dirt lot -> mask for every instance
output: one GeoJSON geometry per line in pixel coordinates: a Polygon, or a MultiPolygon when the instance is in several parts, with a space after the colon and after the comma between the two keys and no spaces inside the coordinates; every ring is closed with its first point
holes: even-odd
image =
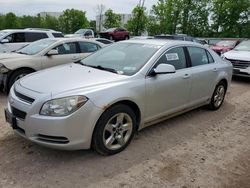
{"type": "MultiPolygon", "coordinates": [[[[214,112],[201,108],[156,125],[145,129],[140,132],[125,151],[114,156],[106,157],[100,156],[92,151],[59,151],[45,148],[32,143],[14,134],[10,127],[5,122],[3,113],[0,114],[0,187],[86,187],[139,187],[143,188],[150,187],[178,187],[182,188],[197,187],[212,187],[245,188],[250,187],[250,79],[235,79],[232,84],[223,107],[219,110],[214,112]]],[[[0,95],[0,110],[2,113],[6,100],[6,96],[0,95]]]]}

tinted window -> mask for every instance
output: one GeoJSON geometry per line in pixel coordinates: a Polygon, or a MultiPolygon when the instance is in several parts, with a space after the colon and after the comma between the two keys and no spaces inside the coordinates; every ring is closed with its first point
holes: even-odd
{"type": "Polygon", "coordinates": [[[55,38],[59,38],[64,37],[62,33],[52,33],[52,34],[55,38]]]}
{"type": "Polygon", "coordinates": [[[190,55],[192,66],[196,66],[208,64],[209,63],[207,53],[205,49],[194,47],[189,47],[187,48],[190,55]]]}
{"type": "Polygon", "coordinates": [[[77,47],[76,43],[67,43],[60,45],[54,48],[55,49],[59,50],[58,51],[58,54],[71,54],[78,53],[77,48],[77,47]]]}
{"type": "Polygon", "coordinates": [[[170,50],[167,51],[158,61],[156,65],[156,66],[163,63],[169,64],[174,66],[176,70],[177,70],[181,69],[186,68],[186,60],[184,51],[182,47],[177,47],[179,48],[174,48],[170,50]]]}
{"type": "Polygon", "coordinates": [[[46,33],[34,33],[28,32],[30,33],[25,33],[26,41],[27,42],[33,42],[41,39],[48,38],[48,37],[46,33]]]}
{"type": "Polygon", "coordinates": [[[89,53],[97,51],[100,47],[97,45],[93,43],[87,42],[79,42],[81,52],[84,53],[89,53]]]}
{"type": "Polygon", "coordinates": [[[104,44],[110,44],[114,42],[111,41],[100,39],[95,40],[104,44]]]}
{"type": "Polygon", "coordinates": [[[87,32],[83,35],[86,36],[91,36],[92,34],[92,32],[90,31],[85,31],[87,32]]]}
{"type": "Polygon", "coordinates": [[[15,33],[11,34],[4,38],[7,39],[9,40],[9,43],[22,43],[26,42],[25,37],[25,33],[21,32],[23,33],[15,33]]]}

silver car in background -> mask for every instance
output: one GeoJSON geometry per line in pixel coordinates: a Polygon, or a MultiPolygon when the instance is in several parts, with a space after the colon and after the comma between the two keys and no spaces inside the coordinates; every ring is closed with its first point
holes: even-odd
{"type": "Polygon", "coordinates": [[[149,40],[133,40],[116,43],[100,50],[79,62],[52,68],[29,75],[17,81],[11,89],[5,114],[7,120],[18,134],[36,143],[53,148],[71,150],[94,148],[99,153],[105,155],[115,154],[126,148],[137,131],[148,126],[198,107],[206,105],[213,110],[219,109],[223,102],[227,89],[230,85],[232,74],[232,66],[230,62],[224,61],[213,51],[199,44],[184,41],[158,40],[151,39],[149,40]]]}
{"type": "Polygon", "coordinates": [[[74,62],[80,60],[93,53],[105,46],[104,44],[93,40],[89,40],[80,38],[55,38],[51,39],[50,38],[46,39],[42,39],[32,43],[19,50],[15,52],[9,53],[0,53],[0,85],[4,85],[3,86],[7,92],[9,90],[15,81],[33,72],[48,68],[55,66],[74,62]]]}

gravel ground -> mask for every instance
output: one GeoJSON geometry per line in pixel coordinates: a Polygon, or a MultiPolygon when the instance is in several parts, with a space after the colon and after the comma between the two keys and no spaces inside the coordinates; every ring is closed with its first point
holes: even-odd
{"type": "MultiPolygon", "coordinates": [[[[250,79],[234,79],[228,93],[224,104],[221,109],[215,112],[209,111],[204,108],[200,108],[145,129],[140,132],[125,151],[117,155],[106,157],[100,156],[92,151],[61,151],[45,148],[32,143],[14,134],[10,127],[5,122],[3,113],[0,114],[0,187],[58,187],[62,188],[75,187],[91,187],[95,188],[104,187],[139,187],[143,188],[160,187],[178,187],[182,188],[197,187],[207,187],[250,188],[250,79]]],[[[2,112],[7,98],[2,94],[0,97],[0,109],[2,112]]]]}

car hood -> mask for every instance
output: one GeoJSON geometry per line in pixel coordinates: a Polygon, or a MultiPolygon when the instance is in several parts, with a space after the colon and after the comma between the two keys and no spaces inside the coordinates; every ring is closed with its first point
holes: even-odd
{"type": "Polygon", "coordinates": [[[228,59],[237,60],[246,61],[250,61],[250,51],[240,51],[232,50],[228,52],[223,55],[228,59]]]}
{"type": "Polygon", "coordinates": [[[14,53],[1,53],[0,56],[0,61],[5,60],[17,59],[22,58],[29,58],[29,55],[14,53]]]}
{"type": "Polygon", "coordinates": [[[70,91],[78,89],[85,89],[90,87],[94,87],[109,83],[120,81],[127,78],[127,76],[117,74],[88,67],[78,64],[71,63],[71,64],[64,65],[52,68],[35,73],[28,75],[19,81],[20,85],[25,88],[36,92],[43,93],[47,93],[56,94],[70,91]]]}

